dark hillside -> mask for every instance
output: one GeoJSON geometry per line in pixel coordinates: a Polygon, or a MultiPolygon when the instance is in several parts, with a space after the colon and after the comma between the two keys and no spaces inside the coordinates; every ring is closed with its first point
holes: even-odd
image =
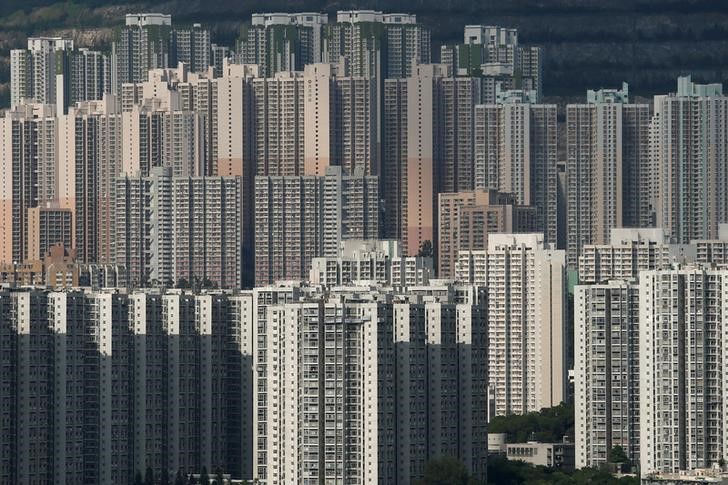
{"type": "Polygon", "coordinates": [[[144,10],[173,13],[177,22],[200,21],[214,25],[215,40],[221,43],[232,43],[239,24],[249,19],[250,13],[257,11],[334,11],[338,9],[363,8],[412,12],[432,28],[437,59],[440,44],[462,39],[462,27],[468,22],[519,27],[521,42],[542,45],[545,50],[544,90],[547,95],[559,96],[580,95],[587,89],[619,85],[622,80],[629,81],[631,92],[646,95],[673,90],[676,76],[682,73],[691,73],[700,81],[726,81],[728,77],[728,2],[720,0],[462,0],[371,1],[273,0],[218,0],[214,1],[176,0],[161,2],[126,2],[121,4],[111,0],[78,0],[66,3],[53,3],[46,0],[2,0],[0,6],[0,83],[8,83],[7,54],[9,49],[23,45],[26,35],[63,31],[76,36],[80,45],[93,43],[108,44],[111,26],[121,23],[124,12],[144,10]],[[95,29],[89,34],[79,36],[78,28],[95,29]]]}

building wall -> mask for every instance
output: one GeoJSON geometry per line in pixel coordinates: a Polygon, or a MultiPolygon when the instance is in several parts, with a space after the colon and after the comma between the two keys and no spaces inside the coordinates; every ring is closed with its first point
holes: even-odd
{"type": "Polygon", "coordinates": [[[0,293],[0,301],[6,311],[0,318],[4,342],[6,370],[15,369],[12,379],[4,375],[3,386],[13,386],[17,402],[7,408],[1,436],[4,460],[3,476],[14,483],[90,481],[96,483],[127,482],[150,467],[157,478],[163,473],[198,473],[203,466],[210,470],[223,469],[237,477],[250,477],[252,446],[247,431],[241,433],[243,408],[250,414],[252,399],[250,384],[252,373],[249,340],[248,315],[233,311],[243,296],[132,293],[134,294],[32,291],[0,293]],[[234,399],[228,399],[229,387],[235,390],[234,399]]]}
{"type": "Polygon", "coordinates": [[[576,287],[574,301],[575,341],[575,396],[576,468],[599,466],[608,463],[613,446],[621,446],[630,461],[639,463],[640,445],[640,383],[641,379],[639,334],[640,330],[640,309],[639,284],[635,282],[615,281],[607,283],[576,287]]]}
{"type": "Polygon", "coordinates": [[[265,469],[259,468],[257,478],[285,482],[293,475],[299,483],[316,483],[324,479],[397,482],[407,483],[422,478],[428,459],[445,454],[459,457],[476,476],[485,477],[486,434],[485,319],[484,307],[446,303],[314,302],[268,305],[265,316],[265,372],[257,374],[266,387],[259,387],[256,402],[266,405],[255,414],[265,413],[265,449],[258,449],[258,457],[265,456],[265,469]],[[338,389],[343,398],[343,405],[321,401],[323,393],[335,395],[338,389]],[[348,446],[343,446],[334,439],[339,434],[350,437],[348,446]],[[337,463],[332,460],[338,455],[344,457],[337,463]],[[346,366],[341,357],[349,355],[346,366]]]}
{"type": "Polygon", "coordinates": [[[711,468],[725,455],[725,406],[726,386],[719,355],[725,351],[725,295],[728,288],[727,271],[690,267],[659,271],[649,271],[641,273],[640,306],[640,463],[643,476],[653,472],[669,473],[699,468],[711,468]]]}
{"type": "Polygon", "coordinates": [[[523,235],[498,234],[490,236],[486,259],[486,272],[489,307],[489,383],[495,395],[495,415],[522,414],[557,405],[566,399],[566,306],[565,253],[544,247],[542,235],[532,234],[523,235]]]}
{"type": "Polygon", "coordinates": [[[477,105],[475,113],[475,189],[491,189],[513,194],[517,204],[535,206],[537,210],[537,222],[539,230],[544,232],[546,243],[557,243],[557,139],[556,106],[533,104],[526,102],[506,102],[501,104],[477,105]]]}
{"type": "Polygon", "coordinates": [[[288,279],[302,280],[307,278],[314,257],[337,257],[342,239],[376,239],[380,235],[378,177],[343,175],[340,167],[329,167],[323,177],[312,176],[296,177],[256,177],[255,230],[255,253],[256,285],[262,285],[288,279]]]}

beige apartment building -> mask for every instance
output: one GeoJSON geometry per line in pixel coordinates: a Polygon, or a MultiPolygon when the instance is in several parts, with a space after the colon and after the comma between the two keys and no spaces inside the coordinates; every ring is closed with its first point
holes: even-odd
{"type": "Polygon", "coordinates": [[[462,282],[486,287],[488,296],[489,365],[488,369],[491,400],[489,407],[490,416],[526,413],[557,405],[567,398],[567,321],[565,252],[545,243],[542,234],[490,234],[486,251],[461,252],[457,270],[462,282]]]}
{"type": "Polygon", "coordinates": [[[29,104],[22,104],[4,113],[0,121],[0,262],[12,263],[24,261],[27,257],[27,210],[57,200],[57,191],[56,120],[55,111],[53,105],[29,104]]]}
{"type": "Polygon", "coordinates": [[[536,228],[536,213],[535,208],[515,205],[515,199],[512,195],[490,190],[480,190],[471,192],[439,193],[439,210],[437,258],[438,264],[438,277],[443,278],[454,278],[456,274],[456,262],[461,251],[471,251],[486,250],[488,235],[494,233],[521,233],[534,232],[536,228]]]}
{"type": "Polygon", "coordinates": [[[73,215],[71,210],[42,207],[28,208],[27,215],[27,243],[26,256],[28,260],[42,260],[54,245],[60,244],[65,248],[73,248],[73,215]]]}
{"type": "Polygon", "coordinates": [[[557,140],[556,105],[536,104],[526,91],[509,91],[500,94],[500,102],[496,104],[480,105],[475,108],[475,188],[481,190],[490,189],[513,194],[518,205],[536,207],[538,230],[544,233],[545,242],[555,244],[557,240],[558,225],[557,214],[557,140]]]}

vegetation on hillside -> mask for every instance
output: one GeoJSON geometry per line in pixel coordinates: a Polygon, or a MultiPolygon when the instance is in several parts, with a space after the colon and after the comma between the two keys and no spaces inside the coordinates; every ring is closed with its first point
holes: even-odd
{"type": "Polygon", "coordinates": [[[541,45],[544,50],[544,92],[551,96],[584,96],[585,90],[620,86],[622,81],[630,82],[630,93],[645,95],[674,91],[677,75],[691,73],[697,81],[724,82],[728,79],[728,3],[721,0],[583,0],[514,0],[498,1],[452,0],[445,2],[422,0],[416,3],[386,0],[344,0],[337,2],[318,0],[265,0],[204,2],[200,0],[168,0],[163,2],[151,0],[74,0],[67,2],[52,0],[2,0],[0,4],[0,98],[8,80],[8,50],[23,45],[26,36],[72,31],[77,33],[80,28],[94,28],[104,37],[104,31],[123,22],[123,13],[131,11],[160,11],[173,14],[176,22],[199,21],[213,26],[213,37],[218,43],[231,45],[241,24],[248,21],[253,11],[321,11],[331,13],[338,9],[366,8],[417,13],[419,20],[432,28],[435,60],[441,44],[461,41],[464,24],[480,23],[518,27],[522,43],[541,45]]]}
{"type": "MultiPolygon", "coordinates": [[[[522,484],[537,485],[634,485],[639,485],[639,479],[635,477],[615,477],[607,471],[587,468],[570,472],[561,470],[556,470],[541,466],[533,466],[521,461],[514,461],[501,457],[490,457],[488,462],[487,475],[487,484],[500,485],[518,485],[522,484]]],[[[427,466],[425,477],[417,485],[487,485],[472,476],[460,461],[451,457],[445,457],[431,460],[427,466]]]]}
{"type": "Polygon", "coordinates": [[[540,466],[535,467],[524,462],[509,460],[499,457],[489,459],[488,465],[488,484],[509,485],[529,484],[538,485],[554,484],[561,485],[639,485],[639,479],[635,477],[626,477],[616,478],[607,471],[591,468],[587,468],[570,472],[552,469],[540,466]]]}
{"type": "MultiPolygon", "coordinates": [[[[541,466],[533,466],[521,461],[509,460],[502,456],[491,456],[488,460],[487,478],[488,484],[507,485],[527,484],[540,485],[554,484],[561,485],[639,485],[639,479],[630,477],[615,478],[609,471],[617,467],[606,467],[602,469],[589,468],[573,471],[558,470],[541,466]]],[[[493,418],[489,423],[488,433],[507,433],[508,442],[514,443],[534,440],[542,442],[560,442],[565,435],[573,440],[574,430],[574,405],[563,404],[525,415],[514,415],[493,418]]],[[[450,457],[442,457],[428,462],[425,477],[419,485],[486,485],[471,476],[466,467],[457,459],[450,457]]],[[[622,447],[616,446],[610,451],[610,461],[615,464],[629,462],[622,447]]]]}

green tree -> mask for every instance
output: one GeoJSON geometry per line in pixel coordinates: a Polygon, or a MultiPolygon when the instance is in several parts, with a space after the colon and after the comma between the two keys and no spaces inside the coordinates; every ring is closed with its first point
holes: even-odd
{"type": "Polygon", "coordinates": [[[177,485],[185,485],[185,479],[181,469],[179,469],[175,477],[175,481],[174,484],[177,485]]]}
{"type": "Polygon", "coordinates": [[[518,460],[511,461],[503,457],[493,457],[488,459],[488,483],[496,485],[513,485],[530,484],[545,485],[549,484],[566,485],[639,485],[639,479],[634,477],[626,477],[616,478],[607,470],[591,468],[586,468],[574,471],[568,471],[532,465],[518,460]]]}
{"type": "Polygon", "coordinates": [[[202,284],[202,288],[209,289],[217,289],[217,284],[206,277],[203,280],[202,284]]]}
{"type": "Polygon", "coordinates": [[[618,445],[614,445],[611,449],[609,453],[609,463],[628,463],[629,460],[622,446],[618,445]]]}
{"type": "Polygon", "coordinates": [[[456,458],[447,456],[430,460],[427,464],[424,478],[419,483],[419,485],[477,485],[480,483],[472,477],[463,463],[456,458]]]}
{"type": "Polygon", "coordinates": [[[190,288],[190,284],[188,280],[184,278],[180,278],[177,284],[177,287],[181,289],[188,289],[190,288]]]}
{"type": "Polygon", "coordinates": [[[218,467],[216,470],[216,474],[215,485],[224,485],[224,480],[222,470],[218,467]]]}
{"type": "Polygon", "coordinates": [[[428,240],[424,240],[421,244],[417,256],[420,257],[430,257],[430,258],[434,257],[434,251],[432,241],[428,240]]]}
{"type": "Polygon", "coordinates": [[[574,437],[574,405],[562,403],[558,406],[550,408],[545,408],[538,412],[534,412],[523,415],[512,415],[495,417],[488,424],[488,433],[506,433],[509,442],[515,443],[533,440],[543,442],[561,442],[564,436],[574,437]]]}
{"type": "Polygon", "coordinates": [[[630,462],[623,447],[619,445],[615,445],[609,450],[608,457],[608,463],[612,468],[613,471],[619,471],[621,472],[630,466],[630,462]]]}

